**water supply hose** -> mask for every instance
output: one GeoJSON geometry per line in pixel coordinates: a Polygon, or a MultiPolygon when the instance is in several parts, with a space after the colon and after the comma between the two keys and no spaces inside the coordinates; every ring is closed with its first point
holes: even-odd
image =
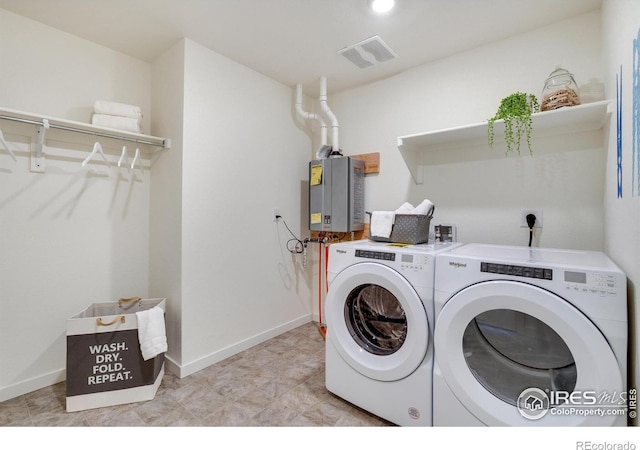
{"type": "Polygon", "coordinates": [[[322,244],[323,243],[319,242],[319,250],[318,283],[318,304],[319,322],[322,326],[322,244]]]}

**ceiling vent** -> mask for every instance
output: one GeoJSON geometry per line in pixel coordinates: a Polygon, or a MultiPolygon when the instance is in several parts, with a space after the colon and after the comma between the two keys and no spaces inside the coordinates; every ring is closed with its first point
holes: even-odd
{"type": "Polygon", "coordinates": [[[377,35],[338,51],[338,53],[346,58],[358,67],[362,69],[368,67],[396,58],[397,54],[377,35]]]}

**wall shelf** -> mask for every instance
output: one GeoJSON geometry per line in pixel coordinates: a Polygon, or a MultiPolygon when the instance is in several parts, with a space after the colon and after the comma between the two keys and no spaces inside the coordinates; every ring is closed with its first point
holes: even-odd
{"type": "Polygon", "coordinates": [[[131,142],[167,149],[171,147],[171,143],[170,139],[141,134],[101,127],[86,123],[79,122],[39,115],[32,113],[8,109],[6,108],[0,108],[0,119],[24,123],[56,129],[114,139],[122,141],[131,142]]]}
{"type": "MultiPolygon", "coordinates": [[[[397,145],[411,173],[414,183],[423,184],[423,167],[428,164],[428,154],[432,152],[469,148],[490,150],[487,140],[488,122],[484,122],[470,125],[398,137],[397,145]]],[[[609,109],[610,101],[602,101],[533,114],[533,124],[532,141],[540,137],[567,135],[601,129],[611,113],[609,109]]],[[[494,123],[495,136],[494,147],[504,144],[504,120],[499,120],[494,123]]],[[[523,154],[528,154],[525,141],[523,154]]]]}
{"type": "MultiPolygon", "coordinates": [[[[0,119],[20,123],[36,126],[36,140],[32,152],[31,171],[36,172],[44,172],[45,167],[44,162],[45,137],[47,130],[54,129],[102,138],[114,139],[123,142],[130,142],[138,145],[147,146],[159,150],[171,148],[170,139],[97,126],[91,124],[45,116],[32,113],[4,108],[0,108],[0,119]]],[[[13,153],[7,149],[7,150],[15,160],[13,153]]]]}

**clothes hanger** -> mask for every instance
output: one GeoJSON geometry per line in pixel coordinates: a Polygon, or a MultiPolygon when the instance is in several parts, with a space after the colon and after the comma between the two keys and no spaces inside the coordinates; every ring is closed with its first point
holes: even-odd
{"type": "Polygon", "coordinates": [[[141,171],[143,170],[142,164],[141,163],[140,152],[139,148],[136,148],[134,158],[131,164],[131,169],[134,170],[135,168],[136,162],[137,162],[139,166],[141,171]]]}
{"type": "MultiPolygon", "coordinates": [[[[126,145],[123,145],[122,150],[121,156],[118,162],[118,167],[121,167],[123,163],[124,164],[128,166],[129,166],[128,162],[127,161],[127,150],[126,145]]],[[[128,170],[131,171],[131,169],[128,170]]]]}
{"type": "Polygon", "coordinates": [[[108,160],[103,152],[101,144],[97,141],[95,143],[92,151],[86,159],[82,162],[82,166],[86,166],[87,163],[93,158],[96,153],[100,153],[103,159],[106,163],[109,168],[110,166],[109,162],[108,160]]]}
{"type": "Polygon", "coordinates": [[[14,161],[18,161],[13,151],[5,139],[3,134],[1,130],[0,131],[0,141],[7,152],[12,158],[14,161]]]}

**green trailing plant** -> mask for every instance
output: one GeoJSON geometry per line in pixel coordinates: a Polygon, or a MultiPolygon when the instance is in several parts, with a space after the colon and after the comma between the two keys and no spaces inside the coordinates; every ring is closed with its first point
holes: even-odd
{"type": "Polygon", "coordinates": [[[502,99],[499,107],[495,115],[488,120],[488,142],[490,147],[493,148],[494,140],[494,122],[497,120],[504,120],[505,132],[505,140],[507,147],[506,153],[516,150],[520,154],[520,146],[523,135],[526,139],[528,148],[531,155],[533,155],[531,144],[532,120],[532,114],[541,110],[536,95],[517,92],[502,99]]]}

